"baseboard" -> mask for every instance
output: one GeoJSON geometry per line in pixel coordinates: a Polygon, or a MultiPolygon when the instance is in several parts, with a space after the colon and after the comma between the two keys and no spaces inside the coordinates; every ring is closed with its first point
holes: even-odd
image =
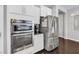
{"type": "Polygon", "coordinates": [[[79,40],[75,40],[71,38],[67,38],[59,37],[65,39],[74,41],[79,42],[79,40]]]}

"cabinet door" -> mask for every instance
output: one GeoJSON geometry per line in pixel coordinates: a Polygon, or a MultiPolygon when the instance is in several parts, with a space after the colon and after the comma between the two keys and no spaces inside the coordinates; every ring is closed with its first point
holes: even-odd
{"type": "Polygon", "coordinates": [[[34,7],[35,11],[34,18],[34,23],[36,24],[40,24],[40,8],[38,7],[34,7]]]}
{"type": "Polygon", "coordinates": [[[47,12],[47,15],[52,15],[52,9],[48,8],[46,8],[47,12]]]}
{"type": "Polygon", "coordinates": [[[22,6],[20,5],[10,5],[8,6],[7,7],[7,12],[10,13],[16,13],[21,14],[22,12],[22,6]]]}
{"type": "Polygon", "coordinates": [[[34,18],[34,22],[35,24],[39,24],[40,22],[40,8],[35,6],[29,5],[27,6],[26,7],[26,14],[30,16],[33,16],[34,18]]]}
{"type": "Polygon", "coordinates": [[[41,6],[41,16],[45,16],[43,17],[50,15],[52,15],[52,9],[49,8],[45,6],[41,6]]]}
{"type": "Polygon", "coordinates": [[[44,40],[43,35],[36,35],[34,38],[34,46],[35,52],[37,52],[43,49],[44,47],[44,40]]]}
{"type": "Polygon", "coordinates": [[[34,16],[34,6],[31,5],[27,5],[26,8],[26,14],[30,16],[34,16]]]}
{"type": "Polygon", "coordinates": [[[43,17],[47,16],[47,11],[45,6],[41,6],[41,16],[45,16],[43,17]]]}

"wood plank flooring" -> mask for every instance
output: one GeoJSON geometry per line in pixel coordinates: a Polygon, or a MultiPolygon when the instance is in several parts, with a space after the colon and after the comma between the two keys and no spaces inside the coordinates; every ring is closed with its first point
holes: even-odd
{"type": "Polygon", "coordinates": [[[59,47],[57,47],[57,48],[53,50],[48,52],[48,51],[45,50],[45,49],[38,52],[35,54],[79,54],[79,42],[77,42],[70,40],[66,39],[68,40],[61,38],[59,38],[59,47]]]}

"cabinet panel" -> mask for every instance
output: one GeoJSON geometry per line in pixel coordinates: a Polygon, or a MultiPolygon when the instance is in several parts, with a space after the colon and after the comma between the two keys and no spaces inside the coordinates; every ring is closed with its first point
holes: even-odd
{"type": "Polygon", "coordinates": [[[40,8],[35,6],[29,5],[27,6],[26,7],[26,14],[34,17],[34,22],[35,24],[39,24],[40,22],[40,8]]]}
{"type": "Polygon", "coordinates": [[[45,16],[43,17],[50,15],[52,15],[52,9],[49,8],[45,6],[41,6],[41,16],[45,16]]]}
{"type": "Polygon", "coordinates": [[[30,16],[34,18],[34,22],[35,24],[39,24],[40,22],[40,8],[32,5],[22,5],[24,6],[20,5],[11,5],[7,6],[7,12],[9,13],[18,14],[30,16]]]}
{"type": "Polygon", "coordinates": [[[43,34],[39,34],[41,35],[35,35],[34,38],[34,48],[36,52],[37,52],[43,49],[44,47],[44,41],[43,34]]]}
{"type": "Polygon", "coordinates": [[[22,12],[22,6],[20,5],[10,5],[8,6],[7,7],[7,12],[10,13],[17,13],[21,14],[22,12]]]}
{"type": "Polygon", "coordinates": [[[47,11],[45,6],[41,6],[41,16],[45,16],[43,17],[47,16],[47,11]]]}
{"type": "Polygon", "coordinates": [[[52,15],[52,9],[49,8],[45,9],[47,10],[47,15],[52,15]]]}
{"type": "Polygon", "coordinates": [[[40,24],[40,8],[39,7],[35,7],[35,11],[34,18],[35,18],[34,23],[36,24],[40,24]]]}
{"type": "Polygon", "coordinates": [[[34,6],[30,5],[27,5],[26,8],[26,14],[29,15],[34,16],[34,6]]]}

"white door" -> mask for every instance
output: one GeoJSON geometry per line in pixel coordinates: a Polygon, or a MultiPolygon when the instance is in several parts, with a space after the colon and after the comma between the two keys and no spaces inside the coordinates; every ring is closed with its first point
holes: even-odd
{"type": "Polygon", "coordinates": [[[4,6],[0,5],[0,54],[3,53],[3,7],[4,6]]]}

